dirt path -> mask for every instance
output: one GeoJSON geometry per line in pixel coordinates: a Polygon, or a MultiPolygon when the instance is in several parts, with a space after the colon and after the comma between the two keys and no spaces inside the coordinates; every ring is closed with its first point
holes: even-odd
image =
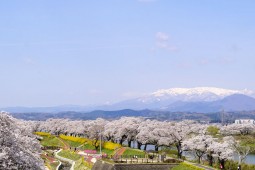
{"type": "Polygon", "coordinates": [[[122,147],[123,148],[118,149],[114,155],[113,158],[116,159],[117,159],[125,152],[126,148],[122,147]]]}
{"type": "Polygon", "coordinates": [[[44,158],[45,158],[52,163],[52,162],[57,161],[52,157],[48,156],[44,154],[40,156],[44,158]]]}
{"type": "Polygon", "coordinates": [[[60,138],[59,137],[55,137],[64,145],[63,149],[66,150],[70,148],[70,145],[66,142],[60,138]]]}

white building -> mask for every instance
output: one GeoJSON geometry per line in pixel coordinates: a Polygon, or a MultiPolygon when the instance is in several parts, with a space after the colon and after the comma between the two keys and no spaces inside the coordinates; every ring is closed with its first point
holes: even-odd
{"type": "Polygon", "coordinates": [[[255,124],[255,120],[253,119],[237,119],[236,121],[235,119],[235,124],[255,124]]]}

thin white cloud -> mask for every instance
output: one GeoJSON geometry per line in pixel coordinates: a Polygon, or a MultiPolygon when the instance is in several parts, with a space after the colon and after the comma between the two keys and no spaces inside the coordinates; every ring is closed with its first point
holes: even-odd
{"type": "Polygon", "coordinates": [[[159,41],[168,41],[169,39],[169,35],[165,33],[161,32],[157,32],[156,35],[156,39],[159,41]]]}
{"type": "Polygon", "coordinates": [[[157,32],[155,36],[156,38],[156,47],[162,49],[164,49],[170,51],[176,51],[177,49],[177,47],[176,46],[169,43],[170,36],[166,33],[162,32],[157,32]]]}

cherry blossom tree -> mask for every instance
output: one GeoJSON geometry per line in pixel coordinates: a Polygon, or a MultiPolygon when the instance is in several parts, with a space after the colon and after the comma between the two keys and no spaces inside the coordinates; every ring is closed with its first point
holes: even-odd
{"type": "Polygon", "coordinates": [[[26,130],[26,123],[13,118],[5,112],[0,112],[0,137],[1,135],[0,142],[0,169],[10,170],[13,169],[25,169],[32,170],[36,169],[41,170],[39,169],[44,169],[43,161],[40,157],[40,146],[36,138],[31,132],[31,130],[26,130]]]}
{"type": "Polygon", "coordinates": [[[150,120],[146,120],[142,122],[141,122],[137,130],[138,130],[138,132],[136,136],[137,145],[138,149],[141,149],[141,146],[144,145],[144,150],[148,149],[147,148],[147,144],[149,144],[150,138],[150,133],[153,129],[154,127],[152,125],[152,121],[150,120]]]}
{"type": "Polygon", "coordinates": [[[199,134],[206,130],[205,129],[205,128],[196,122],[187,120],[179,122],[176,122],[171,124],[171,133],[172,139],[174,140],[174,144],[176,147],[178,152],[178,156],[181,160],[182,156],[182,142],[187,139],[188,139],[190,134],[199,134]]]}
{"type": "Polygon", "coordinates": [[[105,126],[103,134],[104,138],[108,141],[116,142],[117,139],[116,138],[118,130],[118,125],[117,127],[118,123],[118,120],[115,120],[108,122],[105,126]]]}
{"type": "Polygon", "coordinates": [[[106,126],[107,121],[103,119],[99,118],[94,121],[91,121],[89,125],[88,132],[89,137],[92,141],[92,145],[94,146],[97,151],[100,145],[100,138],[102,141],[102,138],[101,138],[103,134],[104,128],[105,124],[106,126]]]}
{"type": "Polygon", "coordinates": [[[234,151],[231,146],[233,143],[233,142],[232,138],[228,137],[224,137],[223,140],[223,142],[213,141],[211,145],[208,148],[208,150],[212,152],[213,157],[217,158],[223,169],[225,169],[225,162],[233,157],[234,151]]]}
{"type": "Polygon", "coordinates": [[[198,161],[199,163],[201,162],[201,158],[208,152],[208,147],[212,144],[213,140],[213,138],[212,137],[208,135],[202,135],[204,134],[196,136],[184,141],[183,144],[183,150],[194,151],[196,156],[198,157],[198,161]]]}
{"type": "Polygon", "coordinates": [[[141,149],[141,146],[144,145],[144,150],[146,150],[148,144],[151,144],[155,146],[155,151],[158,151],[159,146],[170,146],[168,145],[172,142],[172,139],[170,135],[169,136],[168,125],[166,122],[162,122],[155,120],[146,120],[141,122],[138,128],[138,132],[136,136],[136,140],[138,145],[138,149],[141,149]],[[171,139],[171,142],[170,141],[169,139],[171,139]]]}

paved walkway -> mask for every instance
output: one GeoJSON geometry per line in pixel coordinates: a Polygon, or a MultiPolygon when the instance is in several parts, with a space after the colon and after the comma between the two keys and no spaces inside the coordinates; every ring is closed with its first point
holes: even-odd
{"type": "Polygon", "coordinates": [[[58,153],[62,151],[62,149],[61,149],[55,153],[55,157],[60,160],[64,162],[67,162],[72,165],[70,169],[70,170],[74,170],[75,163],[76,162],[70,159],[59,156],[58,153]]]}

